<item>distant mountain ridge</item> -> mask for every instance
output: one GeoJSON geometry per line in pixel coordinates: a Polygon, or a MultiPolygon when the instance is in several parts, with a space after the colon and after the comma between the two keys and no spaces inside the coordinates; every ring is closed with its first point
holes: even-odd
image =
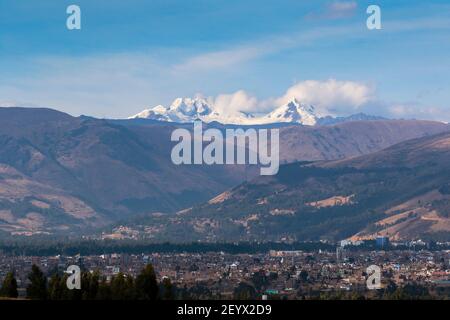
{"type": "Polygon", "coordinates": [[[319,125],[331,125],[339,123],[347,122],[352,121],[371,121],[384,120],[388,120],[384,117],[368,115],[364,113],[358,113],[345,117],[336,117],[326,116],[319,119],[318,122],[319,125]]]}
{"type": "MultiPolygon", "coordinates": [[[[143,214],[173,213],[179,210],[207,201],[228,189],[256,176],[258,168],[232,165],[177,166],[172,163],[170,155],[173,144],[169,138],[174,129],[181,127],[188,128],[192,125],[165,122],[122,120],[118,121],[72,116],[55,110],[38,108],[0,108],[0,231],[17,234],[56,233],[63,234],[78,233],[143,214]]],[[[330,126],[311,126],[287,125],[280,128],[280,163],[290,163],[296,161],[334,160],[368,154],[409,139],[431,135],[449,130],[449,126],[438,122],[385,120],[345,122],[330,126]]],[[[229,126],[211,123],[204,126],[224,130],[229,126]]]]}
{"type": "Polygon", "coordinates": [[[205,99],[201,98],[176,98],[169,107],[159,105],[149,109],[146,109],[139,113],[128,118],[131,119],[147,119],[159,121],[181,123],[189,123],[196,120],[200,120],[207,123],[216,122],[224,124],[247,125],[263,125],[280,123],[299,124],[307,126],[322,125],[328,125],[350,121],[377,120],[385,120],[385,118],[360,113],[346,117],[336,117],[328,116],[322,117],[317,114],[314,106],[302,103],[294,98],[265,115],[257,115],[247,112],[238,111],[225,113],[220,112],[209,102],[205,99]]]}
{"type": "Polygon", "coordinates": [[[181,241],[291,241],[327,240],[336,241],[349,238],[355,240],[372,239],[378,236],[386,236],[394,240],[418,240],[450,241],[450,132],[445,132],[436,135],[405,141],[380,151],[358,157],[334,161],[293,163],[281,166],[277,176],[257,177],[225,192],[200,205],[181,211],[175,216],[150,217],[142,224],[155,230],[153,237],[160,235],[181,241]]]}

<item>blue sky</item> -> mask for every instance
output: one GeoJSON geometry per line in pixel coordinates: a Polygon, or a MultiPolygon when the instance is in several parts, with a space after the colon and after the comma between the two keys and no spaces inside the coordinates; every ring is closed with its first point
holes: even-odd
{"type": "Polygon", "coordinates": [[[85,114],[98,117],[119,118],[126,117],[157,104],[169,105],[175,97],[201,95],[217,102],[221,108],[238,109],[246,111],[265,112],[293,97],[317,105],[320,112],[339,115],[362,112],[398,118],[420,118],[450,121],[450,4],[446,1],[360,1],[216,0],[157,0],[153,1],[85,0],[39,0],[0,0],[0,105],[47,106],[76,115],[85,114]],[[72,4],[80,5],[82,15],[82,29],[70,31],[66,27],[66,7],[72,4]],[[381,7],[382,30],[366,29],[366,9],[372,3],[381,7]]]}

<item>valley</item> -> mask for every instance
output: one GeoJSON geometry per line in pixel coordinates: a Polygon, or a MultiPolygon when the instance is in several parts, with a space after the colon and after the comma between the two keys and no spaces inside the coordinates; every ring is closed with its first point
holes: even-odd
{"type": "MultiPolygon", "coordinates": [[[[280,127],[280,154],[281,172],[271,181],[258,178],[259,166],[226,165],[176,166],[170,160],[170,153],[174,143],[169,140],[174,129],[189,127],[181,124],[141,119],[116,121],[73,116],[50,109],[24,108],[0,108],[0,231],[5,235],[71,235],[89,234],[121,224],[140,224],[156,239],[188,240],[178,236],[191,235],[193,239],[255,239],[268,236],[272,239],[309,238],[309,234],[316,232],[318,227],[298,212],[299,208],[310,210],[320,209],[313,220],[325,219],[319,231],[334,224],[323,211],[337,210],[334,215],[342,215],[341,211],[351,202],[355,223],[335,236],[356,235],[373,220],[366,214],[360,216],[353,212],[365,204],[357,193],[348,191],[348,183],[337,190],[321,187],[310,192],[320,197],[304,197],[309,192],[297,187],[311,188],[310,181],[302,178],[305,172],[317,172],[334,177],[347,170],[327,167],[363,155],[369,154],[403,141],[420,137],[428,137],[448,130],[448,125],[438,122],[411,120],[359,120],[324,126],[284,125],[280,127]],[[322,169],[312,169],[307,162],[335,160],[320,165],[322,169]],[[296,180],[297,186],[293,189],[283,181],[287,176],[296,180]],[[298,225],[289,219],[303,219],[304,229],[292,231],[298,225]],[[328,206],[337,199],[346,205],[328,206]],[[351,194],[355,194],[351,201],[344,200],[351,194]],[[202,204],[213,198],[208,207],[202,204]],[[273,226],[273,236],[267,234],[273,226]],[[217,211],[222,219],[216,218],[217,211]]],[[[372,179],[379,174],[380,179],[397,179],[392,170],[376,168],[374,173],[352,173],[351,178],[367,175],[372,179]]],[[[209,123],[204,128],[215,128],[223,132],[230,126],[217,123],[209,123]]],[[[434,213],[430,212],[425,216],[428,222],[435,218],[434,213]]],[[[445,198],[434,201],[445,207],[445,198]]],[[[381,163],[388,163],[389,159],[380,158],[381,163]]],[[[445,151],[446,145],[442,144],[439,152],[445,151]]]]}
{"type": "MultiPolygon", "coordinates": [[[[410,140],[371,154],[342,160],[294,163],[281,166],[278,175],[271,177],[258,177],[253,180],[245,182],[208,202],[179,212],[174,216],[147,217],[144,224],[153,226],[145,236],[154,239],[165,238],[180,241],[316,241],[364,240],[384,236],[397,241],[425,239],[439,241],[450,241],[450,204],[449,181],[450,133],[441,133],[433,136],[410,140]]],[[[133,224],[138,228],[143,225],[133,224]]]]}

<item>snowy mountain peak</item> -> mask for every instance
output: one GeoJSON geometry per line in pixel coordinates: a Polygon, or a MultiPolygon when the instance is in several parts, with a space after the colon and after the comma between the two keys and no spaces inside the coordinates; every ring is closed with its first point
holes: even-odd
{"type": "Polygon", "coordinates": [[[305,125],[316,125],[318,117],[316,115],[314,106],[300,103],[297,99],[294,98],[287,103],[277,108],[263,118],[267,118],[267,122],[284,122],[297,123],[305,125]]]}
{"type": "Polygon", "coordinates": [[[300,103],[297,99],[293,99],[286,104],[279,107],[270,113],[264,116],[256,117],[250,113],[239,111],[226,114],[222,114],[216,111],[213,106],[208,103],[208,101],[202,98],[176,98],[168,108],[161,105],[143,111],[129,118],[142,118],[162,121],[183,123],[192,122],[196,120],[201,120],[205,122],[209,122],[216,121],[225,124],[235,124],[248,125],[278,123],[296,123],[306,125],[315,125],[317,121],[313,106],[300,103]]]}
{"type": "Polygon", "coordinates": [[[166,114],[167,109],[163,106],[159,105],[149,109],[146,109],[137,114],[130,117],[127,119],[133,119],[137,118],[150,119],[162,121],[170,121],[166,114]]]}
{"type": "Polygon", "coordinates": [[[220,112],[208,100],[201,98],[176,98],[169,107],[159,105],[143,111],[129,118],[130,119],[138,118],[149,119],[168,122],[189,123],[198,120],[208,123],[213,122],[218,122],[224,124],[247,125],[256,125],[280,123],[292,123],[310,126],[319,125],[329,125],[349,121],[374,120],[382,120],[385,118],[367,115],[362,113],[344,117],[336,117],[328,116],[320,117],[317,113],[314,106],[302,103],[298,100],[294,98],[265,115],[256,115],[242,111],[236,111],[220,112]]]}
{"type": "Polygon", "coordinates": [[[300,109],[312,114],[315,112],[315,108],[313,105],[309,105],[302,103],[295,98],[293,98],[286,104],[291,108],[300,109]]]}
{"type": "Polygon", "coordinates": [[[206,100],[202,98],[193,98],[195,99],[187,98],[177,98],[171,105],[168,110],[170,111],[177,112],[186,116],[203,116],[211,114],[212,109],[206,100]]]}
{"type": "Polygon", "coordinates": [[[205,99],[201,98],[176,98],[168,108],[161,105],[145,110],[129,118],[130,119],[137,118],[141,118],[171,122],[191,122],[195,120],[207,120],[203,118],[211,116],[217,116],[217,115],[205,99]]]}

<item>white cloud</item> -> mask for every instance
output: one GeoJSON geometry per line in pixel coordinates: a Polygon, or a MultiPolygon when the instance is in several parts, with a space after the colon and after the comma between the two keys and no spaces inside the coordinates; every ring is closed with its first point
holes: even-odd
{"type": "Polygon", "coordinates": [[[12,101],[0,100],[0,107],[15,107],[19,105],[17,102],[12,101]]]}
{"type": "MultiPolygon", "coordinates": [[[[7,101],[2,105],[32,105],[27,101],[32,101],[34,105],[53,107],[75,115],[84,114],[100,117],[121,118],[140,111],[146,107],[158,104],[169,104],[176,96],[191,96],[193,92],[230,92],[245,87],[252,78],[248,76],[251,72],[266,67],[260,65],[252,66],[251,63],[272,54],[294,48],[311,46],[317,43],[324,44],[329,40],[345,42],[352,38],[361,38],[367,36],[365,28],[357,28],[353,25],[334,25],[334,26],[298,30],[282,35],[273,35],[247,42],[231,45],[195,55],[190,50],[161,48],[150,52],[126,52],[122,54],[107,54],[84,57],[76,56],[36,58],[27,61],[20,59],[7,64],[12,64],[10,74],[5,74],[3,68],[0,77],[0,99],[7,101]],[[15,70],[27,69],[26,74],[15,70]]],[[[369,110],[366,104],[372,101],[373,91],[371,87],[358,82],[333,80],[323,81],[307,80],[290,87],[282,97],[257,101],[254,97],[241,90],[232,94],[218,94],[215,98],[219,106],[225,110],[236,110],[265,112],[293,97],[315,105],[324,113],[343,114],[369,110]]],[[[421,20],[394,21],[384,32],[394,33],[417,30],[449,29],[449,21],[433,17],[428,17],[421,20]]],[[[340,13],[355,11],[355,1],[336,1],[328,3],[329,12],[340,13]]],[[[390,110],[385,105],[384,109],[375,109],[387,115],[399,113],[400,108],[390,110]]],[[[252,90],[259,90],[255,84],[252,90]]],[[[271,70],[267,70],[269,80],[271,70]]],[[[274,82],[279,80],[270,78],[274,82]]]]}
{"type": "Polygon", "coordinates": [[[226,115],[230,115],[235,113],[239,111],[250,112],[255,111],[258,105],[258,101],[255,97],[251,96],[243,90],[240,90],[231,94],[220,94],[214,98],[210,98],[210,100],[215,107],[216,110],[222,114],[226,115]]]}
{"type": "MultiPolygon", "coordinates": [[[[236,45],[226,48],[220,48],[214,51],[205,52],[189,56],[182,61],[174,64],[170,67],[170,71],[174,75],[196,72],[205,72],[226,71],[233,67],[239,66],[257,59],[281,52],[290,49],[310,46],[315,43],[321,42],[333,38],[339,38],[358,37],[355,26],[347,25],[349,26],[329,26],[304,30],[296,31],[286,34],[271,35],[241,44],[236,45]]],[[[348,11],[351,4],[340,3],[330,5],[332,9],[329,10],[329,14],[343,14],[348,11]]]]}
{"type": "Polygon", "coordinates": [[[153,101],[160,101],[165,98],[160,92],[166,83],[162,83],[163,67],[154,61],[150,55],[140,54],[115,54],[87,57],[53,57],[37,58],[24,62],[32,67],[32,76],[26,77],[11,76],[8,80],[0,78],[0,97],[7,102],[14,102],[14,105],[32,106],[26,101],[32,101],[34,106],[38,105],[57,109],[76,116],[82,114],[99,117],[120,118],[140,109],[153,101]]]}
{"type": "Polygon", "coordinates": [[[283,104],[294,98],[305,103],[314,105],[322,115],[333,114],[338,115],[356,111],[365,104],[369,102],[373,98],[374,90],[369,86],[362,83],[350,81],[339,81],[334,79],[330,79],[325,81],[307,80],[298,83],[289,88],[283,96],[275,100],[277,105],[283,104]]]}
{"type": "Polygon", "coordinates": [[[357,1],[339,1],[337,0],[326,3],[324,7],[319,11],[312,12],[305,17],[311,19],[326,19],[324,20],[332,19],[336,19],[347,18],[351,16],[355,13],[358,6],[357,1]]]}
{"type": "Polygon", "coordinates": [[[362,111],[366,108],[370,107],[369,102],[375,102],[375,96],[373,88],[365,84],[351,81],[340,81],[333,79],[323,81],[313,80],[307,80],[299,82],[289,88],[282,97],[271,98],[260,100],[243,90],[240,90],[230,94],[220,94],[214,97],[208,97],[209,102],[223,115],[232,115],[239,111],[258,113],[264,113],[272,111],[277,107],[288,102],[294,98],[304,103],[314,105],[319,115],[347,115],[362,111]]]}
{"type": "MultiPolygon", "coordinates": [[[[5,99],[1,100],[0,98],[0,107],[28,107],[26,108],[35,107],[43,107],[45,106],[34,104],[36,103],[19,100],[11,100],[5,99]]],[[[14,91],[14,88],[9,88],[9,90],[14,91]]],[[[0,93],[1,91],[1,86],[0,88],[0,93]]]]}
{"type": "Polygon", "coordinates": [[[208,71],[222,69],[252,60],[262,55],[269,53],[272,49],[256,46],[258,45],[252,46],[247,46],[239,47],[205,53],[194,56],[187,59],[181,63],[177,64],[172,67],[172,72],[176,73],[180,72],[203,71],[208,71]]]}
{"type": "Polygon", "coordinates": [[[432,120],[439,121],[446,120],[450,119],[450,110],[433,106],[427,106],[414,102],[407,103],[394,103],[387,106],[387,113],[391,115],[392,118],[402,118],[409,119],[413,118],[415,119],[432,120]]]}
{"type": "Polygon", "coordinates": [[[333,1],[327,5],[327,16],[331,18],[337,18],[346,17],[352,15],[355,11],[357,7],[357,5],[356,1],[333,1]]]}

